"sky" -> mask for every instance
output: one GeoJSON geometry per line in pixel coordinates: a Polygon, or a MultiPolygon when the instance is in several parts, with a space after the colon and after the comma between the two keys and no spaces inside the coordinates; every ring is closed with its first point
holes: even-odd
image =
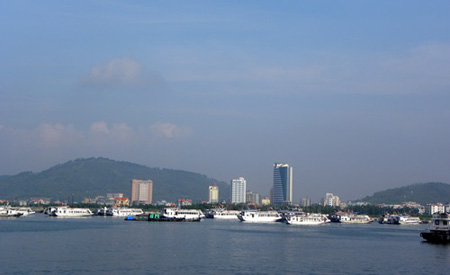
{"type": "Polygon", "coordinates": [[[435,181],[450,183],[450,15],[449,1],[324,1],[0,1],[0,175],[13,175],[23,171],[38,172],[76,158],[103,157],[155,167],[178,169],[196,172],[227,182],[236,177],[246,177],[248,190],[267,196],[273,183],[273,162],[289,163],[294,169],[294,202],[305,196],[317,201],[329,191],[345,200],[359,199],[374,192],[416,183],[435,181]]]}

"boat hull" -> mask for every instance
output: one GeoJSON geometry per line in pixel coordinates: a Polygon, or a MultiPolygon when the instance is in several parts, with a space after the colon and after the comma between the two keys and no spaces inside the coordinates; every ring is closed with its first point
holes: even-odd
{"type": "Polygon", "coordinates": [[[441,232],[438,231],[434,232],[423,232],[419,235],[428,242],[435,243],[450,243],[450,232],[441,232]]]}
{"type": "Polygon", "coordinates": [[[162,215],[156,214],[143,214],[145,215],[141,215],[129,216],[124,219],[127,221],[138,221],[159,222],[200,222],[201,218],[192,219],[180,218],[170,217],[166,217],[162,215]]]}

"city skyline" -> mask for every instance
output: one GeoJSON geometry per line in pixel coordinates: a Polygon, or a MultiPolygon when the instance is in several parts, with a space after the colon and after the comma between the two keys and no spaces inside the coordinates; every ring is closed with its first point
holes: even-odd
{"type": "Polygon", "coordinates": [[[279,159],[296,168],[295,182],[301,183],[301,188],[293,187],[294,201],[306,196],[316,201],[327,192],[337,193],[343,200],[360,198],[378,191],[423,182],[450,182],[449,166],[450,162],[450,104],[450,34],[447,28],[450,22],[448,1],[434,1],[432,5],[423,1],[393,2],[290,1],[282,4],[274,1],[183,2],[107,1],[92,2],[78,1],[72,2],[26,1],[4,1],[0,6],[2,42],[0,46],[0,139],[0,175],[12,175],[25,171],[37,172],[60,163],[79,158],[101,157],[132,162],[148,166],[191,171],[225,182],[237,175],[243,175],[253,191],[266,194],[273,185],[272,164],[279,159]]]}

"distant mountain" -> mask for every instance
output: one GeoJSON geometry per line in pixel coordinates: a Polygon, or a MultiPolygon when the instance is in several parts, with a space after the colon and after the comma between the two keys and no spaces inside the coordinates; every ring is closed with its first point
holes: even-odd
{"type": "Polygon", "coordinates": [[[208,200],[209,191],[208,186],[214,183],[219,186],[219,192],[220,200],[226,200],[230,198],[231,188],[228,184],[197,173],[168,169],[152,168],[128,162],[116,161],[104,158],[90,158],[86,159],[79,159],[60,164],[39,173],[25,172],[12,176],[0,176],[0,199],[19,199],[35,197],[44,197],[64,200],[73,194],[76,200],[87,197],[104,196],[108,193],[122,193],[130,198],[131,188],[130,180],[134,179],[153,180],[153,201],[163,200],[172,201],[182,198],[191,199],[195,202],[208,200]]]}
{"type": "Polygon", "coordinates": [[[438,202],[445,203],[450,201],[450,184],[434,182],[428,183],[420,183],[398,188],[390,189],[383,191],[377,192],[370,196],[365,197],[362,201],[376,204],[379,203],[398,204],[403,202],[412,201],[416,202],[420,204],[434,203],[438,202]]]}

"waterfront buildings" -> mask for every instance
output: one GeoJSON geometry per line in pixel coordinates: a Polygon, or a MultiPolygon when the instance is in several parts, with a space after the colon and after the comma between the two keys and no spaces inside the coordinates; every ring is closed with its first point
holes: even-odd
{"type": "Polygon", "coordinates": [[[258,205],[260,205],[260,197],[259,193],[255,193],[250,191],[247,191],[246,196],[246,203],[252,203],[258,205]]]}
{"type": "Polygon", "coordinates": [[[307,196],[306,198],[302,198],[300,204],[302,207],[307,207],[311,206],[311,198],[310,200],[307,196]]]}
{"type": "Polygon", "coordinates": [[[281,163],[274,163],[273,178],[273,204],[286,204],[284,203],[290,204],[292,203],[293,179],[293,168],[289,164],[281,163]]]}
{"type": "Polygon", "coordinates": [[[271,203],[271,202],[270,198],[266,197],[262,199],[261,202],[262,205],[270,205],[271,203]]]}
{"type": "Polygon", "coordinates": [[[231,181],[232,193],[232,203],[246,203],[246,180],[242,177],[238,177],[240,178],[234,179],[231,181]]]}
{"type": "Polygon", "coordinates": [[[338,207],[340,204],[340,198],[332,193],[326,193],[325,199],[324,202],[324,206],[338,207]]]}
{"type": "Polygon", "coordinates": [[[191,204],[193,204],[191,199],[188,199],[184,198],[182,199],[178,199],[178,207],[191,206],[193,205],[191,204]]]}
{"type": "Polygon", "coordinates": [[[118,198],[124,198],[123,193],[107,193],[106,196],[106,204],[113,204],[115,203],[115,199],[118,198]]]}
{"type": "Polygon", "coordinates": [[[446,212],[446,208],[444,204],[440,203],[433,203],[431,204],[427,204],[425,210],[426,213],[430,215],[437,213],[444,213],[446,212]]]}
{"type": "Polygon", "coordinates": [[[131,192],[131,199],[132,203],[137,204],[151,204],[152,202],[153,184],[152,180],[141,180],[133,179],[131,182],[132,191],[131,192]]]}
{"type": "Polygon", "coordinates": [[[219,188],[216,184],[212,184],[214,185],[209,186],[209,198],[208,202],[211,203],[218,203],[219,199],[219,188]]]}
{"type": "Polygon", "coordinates": [[[130,206],[129,205],[130,203],[128,198],[124,197],[119,197],[114,199],[114,205],[118,207],[130,206]]]}

